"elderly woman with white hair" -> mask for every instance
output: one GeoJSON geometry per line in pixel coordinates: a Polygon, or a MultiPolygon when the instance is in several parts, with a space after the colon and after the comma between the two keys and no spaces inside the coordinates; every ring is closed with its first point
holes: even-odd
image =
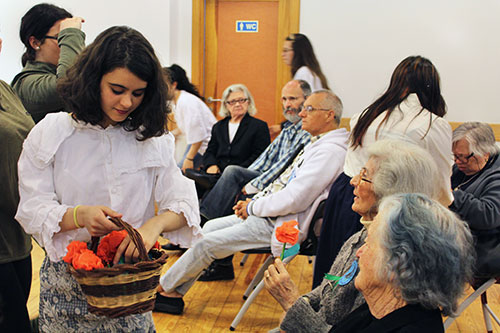
{"type": "Polygon", "coordinates": [[[238,165],[243,167],[247,167],[263,152],[270,142],[270,136],[267,123],[253,117],[257,111],[254,100],[250,92],[246,86],[242,84],[233,84],[226,88],[223,93],[219,114],[223,119],[219,121],[213,126],[210,140],[207,149],[204,154],[202,163],[207,173],[214,174],[220,174],[229,165],[238,165]]]}
{"type": "Polygon", "coordinates": [[[453,144],[452,149],[455,162],[451,179],[454,200],[450,206],[451,210],[455,212],[468,223],[476,240],[477,261],[476,268],[476,277],[482,277],[498,276],[500,272],[500,172],[499,148],[496,144],[493,131],[488,124],[477,122],[465,122],[453,131],[453,144]]]}
{"type": "Polygon", "coordinates": [[[331,330],[336,333],[354,332],[444,332],[441,314],[450,315],[455,312],[466,283],[470,281],[474,259],[471,234],[468,226],[453,213],[439,203],[421,194],[397,194],[383,199],[380,205],[380,210],[370,228],[365,243],[357,252],[359,259],[359,273],[355,279],[355,285],[367,302],[351,313],[331,330]]]}
{"type": "Polygon", "coordinates": [[[265,282],[266,288],[278,301],[286,312],[281,324],[281,329],[292,332],[320,332],[327,331],[341,320],[353,310],[365,302],[364,298],[356,289],[352,283],[337,287],[332,292],[332,277],[344,275],[352,266],[356,258],[356,252],[363,244],[366,237],[368,228],[377,213],[380,200],[385,197],[397,193],[406,193],[419,192],[435,198],[439,197],[444,185],[433,159],[427,151],[417,145],[406,143],[396,140],[382,140],[373,144],[368,151],[369,159],[358,175],[354,176],[351,181],[355,198],[351,209],[362,216],[360,223],[365,227],[349,238],[343,246],[330,269],[329,274],[325,277],[320,285],[302,297],[279,259],[267,269],[265,282]]]}

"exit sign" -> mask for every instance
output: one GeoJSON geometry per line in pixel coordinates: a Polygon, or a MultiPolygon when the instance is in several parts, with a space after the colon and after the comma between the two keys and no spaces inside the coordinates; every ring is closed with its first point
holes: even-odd
{"type": "Polygon", "coordinates": [[[250,21],[244,20],[246,21],[241,20],[237,20],[236,23],[236,32],[240,32],[257,33],[258,31],[258,23],[259,21],[254,20],[250,21]]]}

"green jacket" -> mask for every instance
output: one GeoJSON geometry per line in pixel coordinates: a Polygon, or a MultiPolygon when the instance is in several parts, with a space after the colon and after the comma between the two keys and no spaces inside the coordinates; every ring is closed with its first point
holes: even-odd
{"type": "Polygon", "coordinates": [[[30,254],[32,247],[31,238],[24,231],[20,224],[14,219],[19,201],[18,184],[17,164],[22,148],[22,144],[28,133],[34,125],[33,121],[24,108],[22,102],[15,94],[11,87],[3,81],[0,81],[0,192],[0,264],[6,263],[19,260],[26,258],[30,254]]]}
{"type": "Polygon", "coordinates": [[[11,85],[22,101],[25,107],[37,123],[48,113],[64,111],[64,103],[57,92],[56,88],[58,79],[65,76],[68,68],[72,65],[79,54],[85,46],[85,35],[81,30],[74,28],[68,28],[61,31],[59,35],[58,42],[60,49],[60,58],[57,66],[52,64],[34,61],[29,61],[20,73],[15,76],[11,85]]]}

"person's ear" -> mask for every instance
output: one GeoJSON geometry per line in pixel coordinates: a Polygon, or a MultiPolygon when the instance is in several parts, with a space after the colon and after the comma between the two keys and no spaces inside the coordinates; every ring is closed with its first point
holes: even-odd
{"type": "Polygon", "coordinates": [[[34,36],[30,36],[29,39],[29,43],[31,47],[35,50],[39,50],[40,48],[41,43],[40,40],[36,39],[34,36]]]}

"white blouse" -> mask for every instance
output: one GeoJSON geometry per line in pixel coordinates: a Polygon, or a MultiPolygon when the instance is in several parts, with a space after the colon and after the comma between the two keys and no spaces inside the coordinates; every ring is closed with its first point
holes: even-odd
{"type": "Polygon", "coordinates": [[[104,205],[124,215],[123,219],[137,229],[155,215],[155,202],[157,202],[159,214],[168,211],[184,214],[188,225],[176,231],[165,233],[163,236],[184,247],[189,247],[201,237],[198,203],[194,183],[182,175],[173,158],[174,140],[171,134],[151,138],[144,141],[136,141],[136,132],[127,132],[120,126],[110,126],[105,129],[100,127],[77,122],[67,113],[62,112],[48,115],[32,129],[24,143],[23,150],[18,163],[20,201],[16,217],[27,233],[32,235],[46,251],[49,258],[54,261],[59,261],[67,252],[66,247],[72,240],[89,241],[91,236],[85,228],[58,233],[60,229],[59,223],[67,209],[79,205],[104,205]]]}
{"type": "Polygon", "coordinates": [[[180,90],[180,94],[176,104],[173,110],[176,122],[181,132],[185,134],[187,143],[190,144],[196,143],[201,141],[203,143],[198,151],[202,156],[206,150],[209,141],[211,137],[211,131],[213,126],[217,121],[211,110],[208,107],[203,101],[194,95],[186,91],[180,90]]]}
{"type": "Polygon", "coordinates": [[[318,76],[316,76],[307,66],[303,66],[298,69],[293,78],[295,80],[303,80],[309,83],[309,84],[311,88],[312,92],[319,90],[324,89],[318,76]]]}
{"type": "MultiPolygon", "coordinates": [[[[382,125],[376,138],[376,132],[379,125],[386,115],[386,112],[381,113],[369,126],[363,138],[363,145],[354,149],[349,147],[346,157],[344,167],[344,173],[350,177],[357,175],[368,160],[368,148],[378,140],[389,139],[395,139],[414,143],[428,151],[436,163],[445,185],[447,189],[451,189],[450,179],[451,175],[451,168],[453,164],[452,153],[452,132],[450,124],[444,119],[433,114],[425,109],[421,112],[422,107],[416,94],[410,94],[399,106],[394,109],[386,123],[382,125]],[[432,119],[432,124],[429,129],[429,124],[432,119]]],[[[358,113],[351,118],[350,124],[351,130],[355,126],[361,114],[362,113],[358,113]]]]}

